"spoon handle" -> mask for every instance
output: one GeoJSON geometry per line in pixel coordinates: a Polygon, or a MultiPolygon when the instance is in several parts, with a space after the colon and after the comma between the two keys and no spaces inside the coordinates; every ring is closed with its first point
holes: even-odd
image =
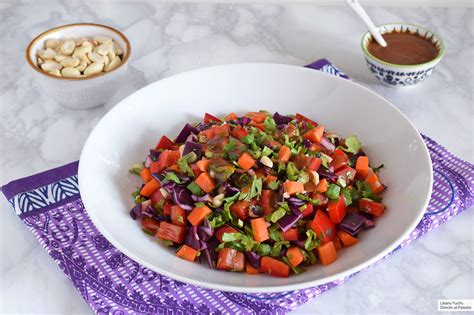
{"type": "Polygon", "coordinates": [[[382,47],[386,47],[387,45],[386,41],[385,41],[380,33],[366,12],[357,0],[346,0],[346,3],[352,8],[368,27],[371,33],[374,38],[382,47]]]}

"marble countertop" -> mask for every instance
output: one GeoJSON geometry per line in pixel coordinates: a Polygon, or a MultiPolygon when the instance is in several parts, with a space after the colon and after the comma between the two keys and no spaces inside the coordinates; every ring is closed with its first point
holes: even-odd
{"type": "MultiPolygon", "coordinates": [[[[391,8],[371,7],[367,10],[379,22],[404,21],[423,25],[440,33],[446,44],[446,55],[431,78],[416,88],[397,90],[381,86],[367,69],[358,43],[366,27],[346,8],[341,6],[321,7],[311,4],[242,5],[216,4],[156,4],[140,2],[129,3],[121,2],[38,1],[27,4],[4,2],[0,3],[0,66],[2,73],[0,84],[0,184],[78,159],[83,144],[91,130],[101,117],[121,99],[147,84],[176,73],[211,65],[240,62],[271,62],[303,65],[322,57],[328,58],[358,82],[381,94],[402,110],[422,132],[432,137],[463,159],[473,162],[474,22],[473,9],[455,8],[391,8]],[[127,81],[104,107],[86,111],[73,111],[59,106],[41,91],[24,59],[24,51],[29,41],[37,34],[52,27],[73,22],[97,22],[110,25],[124,31],[132,43],[133,51],[127,81]]],[[[296,310],[294,314],[327,313],[334,314],[435,313],[439,298],[474,298],[473,247],[474,211],[467,211],[382,263],[372,267],[345,284],[330,291],[296,310]]],[[[16,216],[4,198],[0,198],[1,245],[0,274],[0,313],[39,313],[86,314],[91,312],[78,293],[16,216]]]]}

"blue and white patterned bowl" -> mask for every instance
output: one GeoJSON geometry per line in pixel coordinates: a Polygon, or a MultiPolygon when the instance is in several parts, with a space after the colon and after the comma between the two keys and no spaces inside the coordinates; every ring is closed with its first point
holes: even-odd
{"type": "Polygon", "coordinates": [[[368,50],[367,46],[372,39],[372,35],[369,31],[364,34],[361,41],[361,48],[364,53],[368,68],[375,76],[379,80],[386,85],[394,87],[406,87],[415,85],[425,80],[432,72],[444,55],[444,44],[440,37],[435,33],[422,27],[416,25],[404,23],[391,23],[378,26],[379,31],[383,34],[395,31],[399,32],[404,31],[408,31],[412,33],[417,34],[431,41],[437,48],[439,52],[436,58],[426,63],[413,65],[401,65],[389,63],[379,59],[372,55],[368,50]]]}

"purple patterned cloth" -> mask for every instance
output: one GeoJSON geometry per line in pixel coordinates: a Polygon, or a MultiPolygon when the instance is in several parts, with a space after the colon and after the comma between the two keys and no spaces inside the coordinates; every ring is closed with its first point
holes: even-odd
{"type": "MultiPolygon", "coordinates": [[[[306,289],[280,293],[256,294],[241,294],[211,290],[187,284],[168,278],[140,265],[120,252],[110,244],[91,222],[80,198],[77,179],[77,171],[78,161],[70,164],[22,179],[16,180],[2,187],[2,191],[20,218],[27,226],[88,303],[94,312],[100,314],[129,314],[142,313],[167,314],[283,314],[290,311],[330,289],[348,280],[351,276],[329,283],[306,289]]],[[[463,211],[471,207],[474,200],[474,166],[458,158],[430,138],[423,136],[430,152],[434,170],[434,187],[429,205],[423,218],[415,229],[405,241],[386,257],[463,211]]],[[[323,58],[308,66],[312,68],[348,78],[323,58]]]]}

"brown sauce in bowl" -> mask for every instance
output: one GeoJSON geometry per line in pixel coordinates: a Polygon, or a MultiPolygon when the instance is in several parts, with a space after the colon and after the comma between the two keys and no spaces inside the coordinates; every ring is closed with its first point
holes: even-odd
{"type": "Polygon", "coordinates": [[[428,62],[436,58],[439,53],[438,49],[432,41],[419,35],[408,32],[390,32],[382,35],[387,43],[387,47],[380,46],[373,38],[368,44],[367,48],[370,53],[377,58],[389,63],[401,65],[414,65],[428,62]]]}

